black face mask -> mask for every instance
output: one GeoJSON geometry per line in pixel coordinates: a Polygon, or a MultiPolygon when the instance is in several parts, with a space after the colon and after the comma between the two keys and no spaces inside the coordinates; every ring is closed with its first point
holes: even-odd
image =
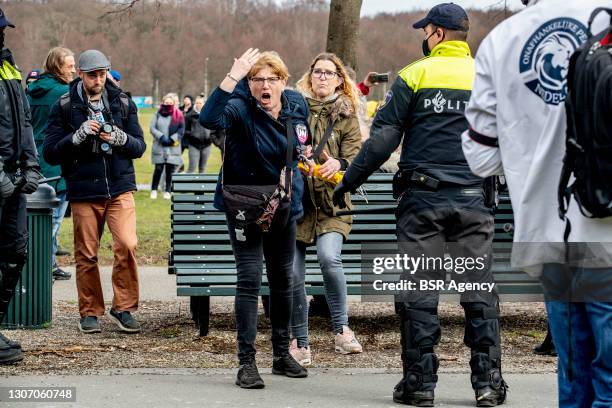
{"type": "Polygon", "coordinates": [[[435,30],[434,32],[425,39],[423,40],[422,45],[422,51],[424,55],[425,56],[429,56],[431,52],[431,50],[429,47],[428,43],[428,39],[432,37],[436,32],[435,30]]]}
{"type": "Polygon", "coordinates": [[[5,34],[3,29],[1,32],[0,30],[0,50],[4,48],[5,34]]]}

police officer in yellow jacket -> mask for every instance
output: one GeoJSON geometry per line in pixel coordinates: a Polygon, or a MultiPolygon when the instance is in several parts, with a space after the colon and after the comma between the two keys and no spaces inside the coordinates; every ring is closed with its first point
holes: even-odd
{"type": "MultiPolygon", "coordinates": [[[[388,93],[372,124],[370,135],[334,192],[334,202],[343,206],[343,193],[357,189],[391,154],[402,143],[400,169],[394,178],[394,193],[399,200],[396,211],[398,240],[400,252],[443,259],[446,253],[482,259],[484,268],[471,267],[462,276],[454,275],[455,279],[468,279],[472,282],[492,282],[490,263],[494,225],[492,208],[486,204],[482,179],[470,171],[461,147],[461,133],[469,127],[463,113],[470,96],[475,73],[473,59],[466,41],[469,24],[467,13],[458,5],[448,3],[435,6],[424,19],[414,24],[413,28],[424,29],[423,51],[426,57],[403,69],[388,93]]],[[[402,357],[404,376],[394,389],[394,402],[416,406],[433,406],[438,364],[434,349],[440,339],[440,327],[437,311],[439,292],[435,290],[404,291],[397,300],[396,308],[401,317],[402,357]]],[[[495,406],[505,402],[506,385],[501,376],[501,358],[499,324],[499,301],[496,291],[478,290],[461,293],[461,301],[466,317],[464,342],[471,350],[471,382],[475,391],[477,406],[495,406]]],[[[432,266],[429,270],[418,271],[412,277],[444,279],[444,268],[432,266]]]]}
{"type": "MultiPolygon", "coordinates": [[[[23,267],[27,260],[28,238],[25,194],[31,193],[35,191],[42,176],[39,171],[39,164],[31,126],[29,105],[22,87],[20,71],[16,68],[10,50],[3,48],[6,27],[14,27],[0,8],[0,226],[0,324],[5,316],[23,267]]],[[[20,344],[7,338],[0,332],[0,365],[12,364],[24,359],[20,344]]]]}

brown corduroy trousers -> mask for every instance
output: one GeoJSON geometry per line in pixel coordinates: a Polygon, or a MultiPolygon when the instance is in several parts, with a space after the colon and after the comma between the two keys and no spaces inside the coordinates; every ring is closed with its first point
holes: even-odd
{"type": "Polygon", "coordinates": [[[135,202],[132,192],[127,192],[108,200],[100,200],[85,202],[72,202],[71,207],[74,226],[74,236],[76,267],[76,280],[79,302],[79,310],[81,317],[94,316],[100,316],[104,314],[105,308],[98,264],[98,253],[101,237],[106,223],[113,237],[114,261],[112,275],[113,298],[112,303],[112,308],[117,311],[134,311],[138,308],[139,292],[139,283],[135,253],[137,244],[135,202]]]}

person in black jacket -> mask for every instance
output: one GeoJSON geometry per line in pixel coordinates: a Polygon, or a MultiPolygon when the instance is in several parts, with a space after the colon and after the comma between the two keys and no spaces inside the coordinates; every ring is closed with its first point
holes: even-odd
{"type": "MultiPolygon", "coordinates": [[[[5,27],[15,27],[6,17],[0,8],[0,226],[0,324],[5,317],[17,283],[28,256],[28,233],[25,195],[35,191],[41,178],[38,159],[32,131],[30,109],[21,82],[21,75],[15,64],[10,50],[4,48],[5,27]]],[[[24,358],[20,344],[7,338],[0,333],[0,365],[16,363],[24,358]]]]}
{"type": "Polygon", "coordinates": [[[423,58],[401,70],[374,119],[369,137],[335,189],[333,197],[334,203],[344,208],[345,192],[354,191],[402,145],[398,170],[392,187],[399,204],[395,212],[397,223],[398,256],[421,257],[439,260],[418,268],[418,273],[402,268],[401,279],[410,281],[416,290],[399,291],[395,308],[400,316],[400,325],[403,377],[393,391],[393,401],[418,406],[433,406],[439,360],[434,350],[442,337],[438,314],[439,289],[425,290],[427,282],[446,279],[446,270],[440,263],[446,253],[451,260],[482,260],[478,266],[452,268],[450,282],[467,282],[476,285],[460,294],[460,302],[466,316],[464,344],[471,349],[470,378],[477,406],[496,406],[505,403],[507,386],[503,379],[498,296],[491,267],[494,230],[493,204],[485,199],[484,180],[472,172],[461,149],[461,134],[469,127],[463,113],[470,97],[475,74],[474,63],[468,43],[469,18],[464,9],[454,3],[444,3],[433,7],[425,18],[413,24],[413,28],[423,30],[423,58]]]}
{"type": "Polygon", "coordinates": [[[211,130],[206,128],[199,123],[199,118],[200,112],[205,102],[203,97],[197,97],[195,101],[194,108],[187,113],[185,117],[185,134],[184,138],[187,142],[189,151],[189,162],[188,173],[193,173],[197,168],[199,173],[205,172],[207,162],[210,156],[212,139],[211,138],[211,130]]]}
{"type": "Polygon", "coordinates": [[[140,325],[130,314],[138,308],[139,286],[135,251],[137,242],[135,205],[133,194],[136,188],[133,160],[142,156],[146,148],[135,105],[117,86],[106,79],[110,63],[104,54],[96,50],[89,50],[80,54],[78,62],[78,79],[71,82],[69,92],[53,105],[50,115],[43,150],[45,160],[50,164],[60,164],[67,183],[67,199],[71,202],[74,230],[76,273],[80,315],[79,328],[84,333],[101,332],[97,317],[104,314],[105,308],[97,261],[100,239],[106,222],[113,236],[114,263],[112,280],[114,296],[109,316],[125,332],[140,332],[140,325]]]}
{"type": "Polygon", "coordinates": [[[285,89],[289,74],[286,66],[278,54],[271,52],[259,53],[258,49],[249,49],[235,61],[230,71],[209,98],[200,114],[200,122],[204,127],[212,129],[226,129],[225,155],[214,203],[215,208],[226,212],[230,238],[237,266],[237,286],[235,303],[239,362],[240,366],[235,384],[245,388],[260,388],[265,387],[255,364],[258,298],[261,282],[264,257],[270,290],[270,318],[272,329],[273,368],[271,373],[296,378],[307,377],[307,372],[289,353],[289,326],[292,298],[292,276],[296,234],[296,221],[302,214],[303,179],[297,173],[298,146],[308,141],[308,107],[303,97],[295,91],[285,89]],[[228,209],[222,193],[222,185],[273,185],[279,183],[281,172],[287,163],[288,134],[292,133],[286,126],[292,126],[295,130],[289,155],[293,172],[290,209],[284,209],[282,214],[276,213],[273,226],[266,234],[252,224],[244,228],[239,228],[240,213],[234,217],[228,209]]]}

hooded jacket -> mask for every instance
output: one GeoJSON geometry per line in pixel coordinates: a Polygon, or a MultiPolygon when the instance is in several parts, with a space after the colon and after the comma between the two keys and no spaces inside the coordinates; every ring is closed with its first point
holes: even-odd
{"type": "Polygon", "coordinates": [[[291,117],[297,138],[293,141],[294,151],[292,163],[293,173],[291,204],[291,213],[293,220],[301,217],[303,213],[302,203],[303,189],[303,180],[297,169],[298,155],[297,148],[300,144],[299,135],[307,135],[308,123],[308,106],[301,94],[292,90],[284,90],[281,96],[282,107],[277,121],[265,111],[251,94],[246,77],[239,82],[231,94],[217,87],[209,97],[200,114],[200,124],[211,130],[226,129],[224,158],[218,181],[214,203],[214,207],[225,212],[221,186],[222,177],[225,184],[262,185],[270,185],[279,183],[280,173],[286,162],[287,136],[285,121],[287,117],[291,117]]]}
{"type": "MultiPolygon", "coordinates": [[[[310,109],[309,123],[313,138],[313,146],[319,144],[329,124],[330,118],[334,121],[333,130],[326,144],[325,151],[332,157],[341,161],[342,169],[348,167],[359,151],[361,144],[361,135],[359,122],[350,100],[343,93],[336,97],[326,101],[318,101],[310,95],[305,95],[310,109]]],[[[335,216],[339,208],[333,205],[332,199],[333,185],[313,177],[305,176],[305,191],[303,200],[304,210],[304,218],[298,223],[297,234],[297,240],[309,244],[314,243],[316,237],[329,232],[337,232],[341,234],[347,239],[351,228],[352,216],[335,216]]],[[[350,196],[348,192],[346,201],[351,209],[350,196]]]]}
{"type": "Polygon", "coordinates": [[[49,118],[43,150],[45,160],[52,165],[61,165],[62,173],[67,183],[67,201],[86,201],[111,199],[125,192],[136,190],[136,185],[133,160],[142,156],[146,148],[141,127],[138,120],[137,108],[130,99],[128,116],[124,122],[122,116],[121,101],[119,97],[121,90],[108,80],[105,85],[110,112],[105,112],[105,120],[112,121],[128,135],[126,145],[113,147],[111,155],[92,152],[92,142],[90,138],[80,145],[74,145],[72,141],[73,134],[88,118],[88,108],[77,90],[81,80],[77,79],[70,83],[70,123],[65,122],[61,110],[59,101],[53,105],[49,118]]]}
{"type": "Polygon", "coordinates": [[[10,50],[4,48],[0,53],[0,163],[7,174],[14,174],[18,168],[38,167],[39,163],[33,138],[30,108],[24,91],[21,85],[21,73],[16,67],[10,50]],[[16,141],[20,142],[19,147],[16,141]]]}
{"type": "Polygon", "coordinates": [[[172,164],[179,167],[183,162],[181,143],[185,126],[184,122],[172,124],[172,115],[163,117],[158,110],[152,117],[149,128],[153,141],[151,149],[152,164],[172,164]],[[171,146],[163,146],[160,141],[162,136],[166,136],[177,143],[171,146]]]}
{"type": "MultiPolygon", "coordinates": [[[[61,174],[61,167],[56,165],[51,165],[44,160],[43,153],[43,144],[49,115],[52,105],[59,100],[59,98],[69,90],[69,86],[51,73],[42,73],[37,80],[28,86],[27,95],[31,111],[34,139],[39,158],[41,171],[46,178],[58,176],[61,174]]],[[[49,183],[55,190],[57,194],[66,190],[66,183],[64,177],[59,180],[49,183]]]]}
{"type": "MultiPolygon", "coordinates": [[[[558,216],[557,192],[565,150],[566,118],[564,103],[567,91],[567,66],[570,55],[587,40],[587,21],[592,11],[597,7],[609,6],[609,0],[586,0],[578,2],[569,2],[565,0],[532,0],[529,7],[498,25],[481,43],[476,60],[476,81],[465,113],[471,130],[462,134],[463,150],[473,172],[483,177],[504,173],[508,187],[514,213],[514,243],[511,264],[538,276],[543,263],[564,263],[564,247],[563,243],[565,224],[558,216]]],[[[581,216],[573,197],[567,215],[571,222],[570,242],[591,242],[608,243],[608,249],[612,240],[612,217],[603,219],[591,219],[581,216]]],[[[599,33],[610,19],[603,12],[594,22],[593,33],[599,33]]],[[[602,256],[607,265],[612,265],[612,252],[602,256]]]]}

